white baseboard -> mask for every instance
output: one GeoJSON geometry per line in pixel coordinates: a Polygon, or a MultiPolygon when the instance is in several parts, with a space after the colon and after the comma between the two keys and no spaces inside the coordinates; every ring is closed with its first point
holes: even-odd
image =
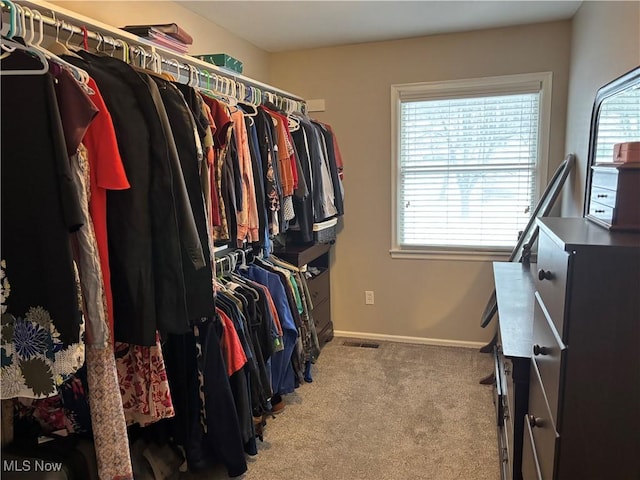
{"type": "Polygon", "coordinates": [[[481,342],[463,341],[417,337],[392,335],[369,333],[345,331],[334,330],[334,337],[354,338],[366,340],[375,340],[401,343],[420,344],[424,345],[441,346],[457,347],[478,349],[486,344],[488,342],[481,342]]]}

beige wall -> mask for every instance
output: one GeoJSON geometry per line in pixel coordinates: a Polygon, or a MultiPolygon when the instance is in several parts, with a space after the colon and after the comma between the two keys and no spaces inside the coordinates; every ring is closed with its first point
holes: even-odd
{"type": "Polygon", "coordinates": [[[578,161],[575,173],[570,180],[572,189],[565,189],[562,205],[564,216],[581,216],[583,207],[591,113],[596,93],[600,87],[630,70],[640,65],[640,3],[636,1],[627,2],[593,1],[583,3],[573,20],[572,44],[566,139],[566,150],[576,153],[578,161]]]}
{"type": "Polygon", "coordinates": [[[491,262],[391,259],[389,254],[391,233],[390,136],[390,84],[443,80],[546,71],[553,71],[553,94],[550,160],[550,175],[563,157],[565,141],[566,96],[569,72],[571,22],[567,21],[543,24],[357,45],[272,54],[270,83],[311,99],[326,99],[326,112],[314,116],[334,126],[345,161],[346,212],[333,255],[332,276],[332,312],[336,330],[456,341],[485,342],[493,335],[492,329],[479,328],[480,317],[493,286],[491,262]],[[364,305],[364,290],[375,290],[375,305],[364,305]]]}
{"type": "Polygon", "coordinates": [[[109,25],[119,27],[127,25],[146,24],[177,23],[193,37],[194,43],[189,49],[190,54],[226,53],[243,62],[244,68],[243,74],[254,79],[264,82],[268,81],[269,70],[268,66],[269,58],[267,52],[204,18],[171,1],[51,1],[62,7],[100,21],[109,25]]]}

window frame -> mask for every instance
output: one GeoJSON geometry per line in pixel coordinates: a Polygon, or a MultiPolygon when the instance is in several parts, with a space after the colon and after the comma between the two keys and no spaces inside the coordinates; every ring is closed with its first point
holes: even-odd
{"type": "Polygon", "coordinates": [[[495,248],[486,247],[426,246],[400,245],[399,240],[400,203],[399,196],[401,192],[400,177],[400,149],[401,105],[402,101],[415,101],[454,98],[511,93],[535,92],[539,87],[540,97],[540,104],[538,134],[538,156],[536,166],[536,183],[534,205],[538,200],[546,184],[548,167],[551,113],[552,81],[552,72],[537,72],[532,73],[443,81],[396,84],[391,85],[391,218],[391,258],[402,259],[472,260],[479,261],[507,260],[513,247],[495,248]]]}

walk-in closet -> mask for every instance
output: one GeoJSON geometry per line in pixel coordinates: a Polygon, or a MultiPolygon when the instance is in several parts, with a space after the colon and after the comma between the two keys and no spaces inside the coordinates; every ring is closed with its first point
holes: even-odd
{"type": "Polygon", "coordinates": [[[636,2],[436,1],[402,2],[358,1],[147,1],[1,0],[0,119],[1,477],[19,480],[190,480],[207,479],[366,480],[370,479],[561,480],[639,477],[640,419],[632,408],[640,401],[640,365],[636,350],[640,310],[634,286],[640,285],[638,193],[640,189],[640,8],[636,2]]]}

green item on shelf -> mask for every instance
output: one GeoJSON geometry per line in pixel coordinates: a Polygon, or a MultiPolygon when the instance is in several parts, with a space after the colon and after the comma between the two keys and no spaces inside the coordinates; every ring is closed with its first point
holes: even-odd
{"type": "Polygon", "coordinates": [[[194,57],[202,60],[233,71],[240,74],[243,72],[243,63],[240,61],[226,54],[204,54],[200,55],[194,55],[194,57]]]}

